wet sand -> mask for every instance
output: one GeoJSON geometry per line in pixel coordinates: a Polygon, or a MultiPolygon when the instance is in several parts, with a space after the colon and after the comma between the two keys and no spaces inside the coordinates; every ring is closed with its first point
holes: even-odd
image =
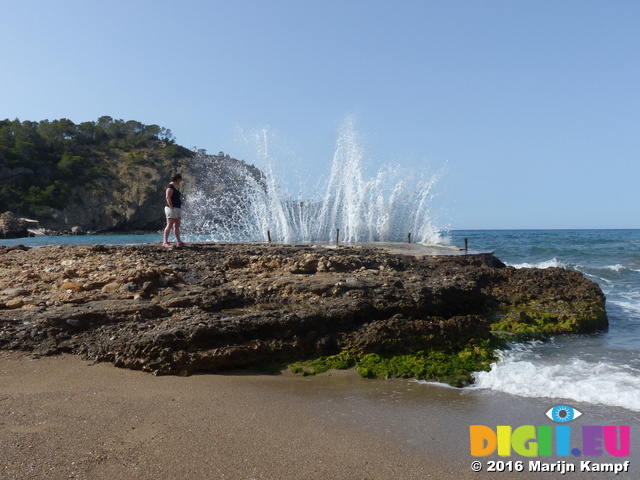
{"type": "MultiPolygon", "coordinates": [[[[118,369],[109,364],[90,365],[76,357],[68,356],[34,359],[20,354],[0,352],[0,479],[344,479],[551,478],[559,475],[538,473],[472,473],[468,429],[470,424],[497,425],[549,424],[543,413],[554,404],[552,400],[522,399],[508,395],[434,387],[404,380],[364,380],[351,371],[306,378],[289,374],[270,376],[242,372],[231,375],[198,375],[190,377],[157,377],[141,372],[118,369]]],[[[633,440],[640,415],[620,409],[577,405],[592,425],[632,424],[632,472],[616,476],[603,474],[567,474],[563,478],[637,478],[640,466],[633,440]]],[[[523,460],[517,456],[503,460],[523,460]]]]}

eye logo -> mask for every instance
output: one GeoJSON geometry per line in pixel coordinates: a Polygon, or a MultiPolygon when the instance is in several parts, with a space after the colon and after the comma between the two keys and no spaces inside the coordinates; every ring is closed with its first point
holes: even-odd
{"type": "Polygon", "coordinates": [[[564,423],[571,422],[583,414],[580,411],[569,406],[563,405],[558,405],[551,408],[546,412],[546,416],[552,420],[558,423],[564,423]]]}

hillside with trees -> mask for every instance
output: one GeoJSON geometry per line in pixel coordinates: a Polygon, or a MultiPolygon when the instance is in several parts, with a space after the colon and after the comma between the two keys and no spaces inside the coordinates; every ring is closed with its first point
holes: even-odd
{"type": "MultiPolygon", "coordinates": [[[[54,230],[69,230],[74,226],[86,231],[106,232],[125,231],[153,231],[162,228],[164,221],[162,210],[164,202],[164,189],[173,172],[178,171],[189,174],[197,157],[196,153],[177,144],[170,130],[156,125],[146,125],[134,120],[125,121],[103,116],[97,120],[76,124],[67,119],[40,122],[0,119],[0,213],[10,211],[18,216],[38,219],[41,227],[54,230]]],[[[246,165],[228,157],[221,157],[223,162],[246,165]]],[[[200,156],[207,152],[199,151],[200,156]]]]}

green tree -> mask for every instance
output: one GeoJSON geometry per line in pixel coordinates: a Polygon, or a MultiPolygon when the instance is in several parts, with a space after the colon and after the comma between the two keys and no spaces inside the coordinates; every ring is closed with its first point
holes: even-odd
{"type": "Polygon", "coordinates": [[[57,166],[58,171],[63,175],[67,177],[75,177],[73,176],[84,177],[86,174],[86,169],[89,165],[86,159],[80,156],[65,152],[58,163],[57,166]]]}
{"type": "Polygon", "coordinates": [[[72,145],[77,134],[77,129],[74,123],[71,120],[63,119],[51,121],[45,120],[39,123],[39,134],[44,145],[49,149],[49,153],[58,158],[60,154],[66,147],[66,145],[72,145]]]}
{"type": "Polygon", "coordinates": [[[27,207],[31,210],[36,207],[43,206],[51,206],[57,208],[64,208],[68,201],[71,192],[71,188],[69,184],[56,180],[50,185],[45,187],[31,186],[28,191],[26,198],[27,207]]]}
{"type": "Polygon", "coordinates": [[[104,130],[99,128],[96,122],[82,122],[76,126],[77,133],[76,138],[79,144],[84,145],[90,145],[98,143],[105,137],[104,130]]]}
{"type": "Polygon", "coordinates": [[[19,156],[19,161],[24,162],[24,166],[32,167],[37,165],[39,157],[38,147],[40,143],[40,139],[37,128],[37,124],[33,122],[24,122],[21,124],[17,119],[14,123],[16,128],[15,133],[14,148],[19,156]]]}

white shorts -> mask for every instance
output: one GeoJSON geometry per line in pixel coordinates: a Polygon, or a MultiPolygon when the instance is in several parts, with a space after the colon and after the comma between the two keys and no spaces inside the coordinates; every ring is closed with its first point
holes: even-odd
{"type": "Polygon", "coordinates": [[[174,219],[181,218],[181,208],[175,208],[171,209],[170,207],[166,206],[165,207],[165,214],[167,219],[174,219]]]}

